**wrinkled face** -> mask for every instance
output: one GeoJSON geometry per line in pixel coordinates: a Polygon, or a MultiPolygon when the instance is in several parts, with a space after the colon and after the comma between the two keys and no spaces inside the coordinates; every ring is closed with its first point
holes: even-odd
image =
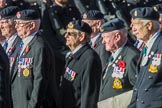
{"type": "Polygon", "coordinates": [[[19,37],[23,39],[23,38],[27,37],[27,33],[30,31],[31,23],[32,22],[20,20],[16,20],[16,26],[15,27],[17,31],[19,37]]]}
{"type": "Polygon", "coordinates": [[[7,0],[0,0],[0,8],[1,8],[5,7],[6,1],[7,0]]]}
{"type": "Polygon", "coordinates": [[[15,22],[13,20],[9,19],[4,19],[0,20],[0,27],[2,34],[2,36],[9,37],[11,37],[13,34],[14,33],[16,32],[15,27],[15,22]]]}
{"type": "Polygon", "coordinates": [[[137,37],[137,39],[145,41],[146,40],[148,40],[149,31],[146,25],[147,24],[145,24],[141,21],[137,19],[133,19],[135,20],[131,20],[132,33],[137,37]]]}
{"type": "Polygon", "coordinates": [[[115,37],[115,33],[111,32],[106,32],[108,33],[102,33],[102,39],[103,37],[102,44],[106,45],[105,46],[107,52],[108,51],[112,52],[117,48],[115,46],[117,42],[116,41],[115,37]]]}
{"type": "Polygon", "coordinates": [[[76,48],[80,43],[79,38],[79,32],[74,29],[67,29],[67,31],[65,35],[66,43],[66,44],[71,50],[76,48]]]}

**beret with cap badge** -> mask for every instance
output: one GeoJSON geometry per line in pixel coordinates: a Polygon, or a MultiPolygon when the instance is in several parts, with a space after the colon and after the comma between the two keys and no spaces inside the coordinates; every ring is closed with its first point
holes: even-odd
{"type": "Polygon", "coordinates": [[[80,20],[75,20],[71,22],[67,25],[67,29],[76,29],[83,32],[91,34],[92,30],[90,26],[86,23],[80,20]]]}
{"type": "Polygon", "coordinates": [[[101,33],[110,32],[115,30],[119,30],[120,29],[125,28],[124,23],[121,19],[117,18],[113,18],[115,19],[110,20],[102,25],[101,24],[100,31],[101,33]]]}
{"type": "Polygon", "coordinates": [[[161,14],[162,14],[162,4],[156,4],[158,5],[154,5],[153,8],[153,9],[161,14]]]}
{"type": "Polygon", "coordinates": [[[16,14],[19,10],[20,9],[16,6],[10,6],[3,8],[0,12],[0,19],[8,19],[13,18],[17,15],[16,14]]]}
{"type": "Polygon", "coordinates": [[[40,17],[39,12],[33,9],[27,9],[20,11],[16,13],[16,19],[19,20],[35,20],[40,19],[40,17]]]}
{"type": "Polygon", "coordinates": [[[142,8],[136,8],[130,11],[130,13],[133,19],[137,19],[136,18],[140,19],[153,20],[158,20],[159,18],[159,13],[152,8],[150,7],[146,7],[142,8]]]}
{"type": "Polygon", "coordinates": [[[82,14],[82,19],[85,20],[97,20],[105,18],[104,17],[104,16],[100,11],[96,10],[90,10],[82,14]]]}

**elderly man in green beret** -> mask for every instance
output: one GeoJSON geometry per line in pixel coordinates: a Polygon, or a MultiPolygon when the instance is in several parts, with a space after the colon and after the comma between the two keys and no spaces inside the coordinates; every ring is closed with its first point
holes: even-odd
{"type": "Polygon", "coordinates": [[[110,58],[109,58],[105,69],[102,74],[101,84],[99,97],[98,108],[126,108],[129,103],[131,99],[133,86],[135,84],[136,80],[136,67],[137,61],[139,57],[139,53],[137,49],[129,43],[127,36],[127,31],[122,20],[116,18],[107,22],[102,25],[100,30],[102,34],[103,41],[102,42],[105,46],[106,47],[106,51],[110,51],[112,54],[110,58]]]}
{"type": "Polygon", "coordinates": [[[162,88],[162,78],[161,80],[162,74],[162,58],[161,60],[162,50],[161,48],[162,44],[162,36],[160,28],[159,19],[159,13],[151,8],[152,7],[146,7],[144,8],[136,8],[131,11],[132,21],[132,30],[137,38],[143,40],[145,44],[145,47],[143,47],[139,61],[137,65],[139,68],[137,69],[137,73],[139,73],[137,77],[137,81],[135,85],[133,90],[133,94],[131,102],[128,108],[162,108],[162,92],[161,94],[162,88]]]}

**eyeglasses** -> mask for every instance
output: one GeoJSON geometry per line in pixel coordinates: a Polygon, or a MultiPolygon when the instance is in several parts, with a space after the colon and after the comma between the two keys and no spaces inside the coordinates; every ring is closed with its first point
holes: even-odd
{"type": "Polygon", "coordinates": [[[15,21],[15,24],[18,26],[22,27],[27,25],[31,23],[32,22],[19,22],[15,21]]]}
{"type": "Polygon", "coordinates": [[[69,36],[72,36],[77,35],[77,32],[67,32],[65,33],[69,36]]]}
{"type": "Polygon", "coordinates": [[[4,20],[2,21],[1,19],[0,24],[8,24],[9,22],[9,20],[4,20]]]}

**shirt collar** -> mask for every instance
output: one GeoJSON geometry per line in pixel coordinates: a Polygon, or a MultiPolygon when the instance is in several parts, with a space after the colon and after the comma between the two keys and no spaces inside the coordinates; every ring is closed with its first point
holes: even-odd
{"type": "Polygon", "coordinates": [[[23,39],[22,40],[25,46],[26,45],[34,38],[34,37],[37,32],[34,32],[34,33],[27,37],[23,39]]]}
{"type": "Polygon", "coordinates": [[[127,39],[122,46],[114,53],[112,53],[113,59],[114,60],[116,60],[117,57],[122,50],[126,43],[127,43],[127,39]]]}
{"type": "Polygon", "coordinates": [[[93,45],[99,36],[101,36],[99,32],[95,37],[91,39],[92,45],[93,45]]]}
{"type": "Polygon", "coordinates": [[[72,54],[74,54],[86,44],[83,44],[79,45],[73,52],[72,50],[72,54]]]}
{"type": "Polygon", "coordinates": [[[161,33],[160,28],[148,41],[146,44],[147,48],[147,52],[146,55],[148,55],[152,47],[155,40],[156,40],[160,33],[160,31],[161,33]]]}

